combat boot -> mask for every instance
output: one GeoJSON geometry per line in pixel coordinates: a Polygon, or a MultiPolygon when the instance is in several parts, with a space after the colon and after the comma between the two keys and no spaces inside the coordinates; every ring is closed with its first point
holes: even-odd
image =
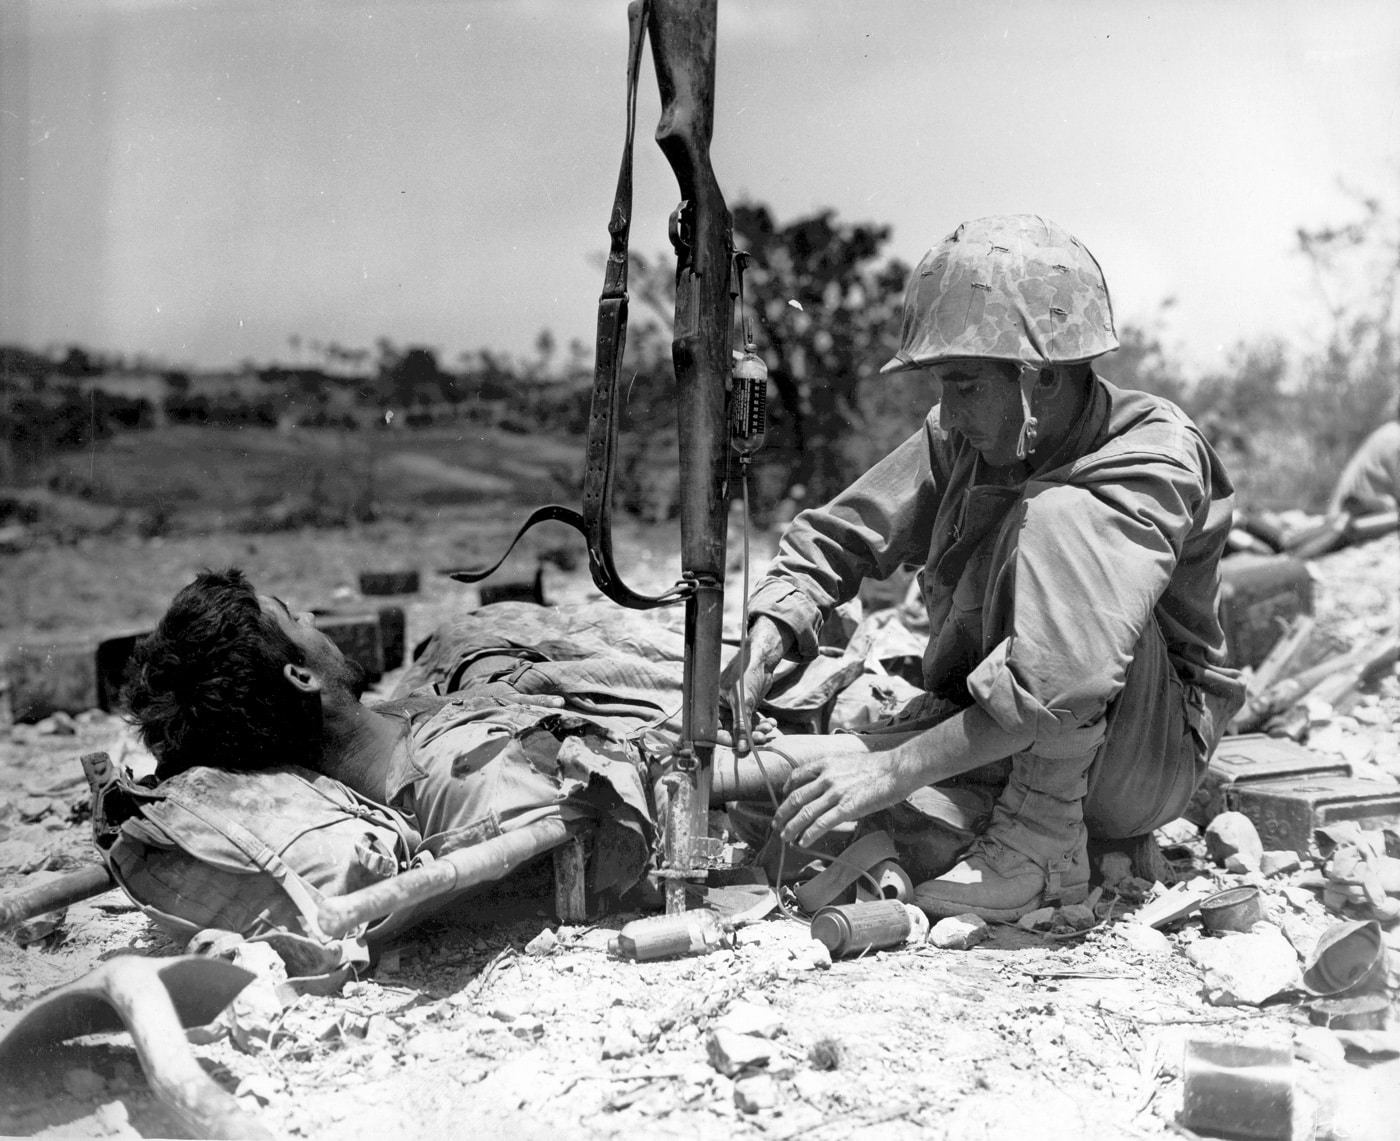
{"type": "Polygon", "coordinates": [[[914,902],[934,919],[972,913],[989,920],[1011,921],[1043,906],[1082,902],[1088,895],[1089,876],[1083,806],[1093,752],[1055,759],[1023,751],[1012,758],[1011,775],[992,812],[991,821],[960,862],[944,874],[915,888],[914,902]]]}

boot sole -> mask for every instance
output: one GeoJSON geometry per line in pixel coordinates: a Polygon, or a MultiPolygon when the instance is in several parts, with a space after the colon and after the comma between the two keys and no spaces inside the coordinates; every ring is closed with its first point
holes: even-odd
{"type": "Polygon", "coordinates": [[[1064,906],[1083,902],[1089,896],[1089,888],[1087,884],[1063,890],[1055,904],[1036,901],[1014,908],[990,908],[967,904],[959,905],[949,901],[935,900],[930,903],[920,898],[916,888],[913,902],[932,919],[949,918],[967,914],[974,914],[987,921],[1009,923],[1046,906],[1064,906]]]}

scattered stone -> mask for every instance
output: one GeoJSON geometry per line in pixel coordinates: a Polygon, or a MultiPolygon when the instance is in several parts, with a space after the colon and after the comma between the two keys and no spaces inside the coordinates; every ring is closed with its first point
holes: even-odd
{"type": "Polygon", "coordinates": [[[753,1035],[740,1034],[717,1028],[710,1031],[707,1040],[707,1053],[712,1066],[721,1074],[732,1077],[748,1069],[767,1065],[774,1053],[774,1045],[767,1040],[753,1035]]]}
{"type": "Polygon", "coordinates": [[[58,711],[35,724],[34,729],[35,734],[41,736],[71,736],[77,734],[77,725],[72,716],[66,712],[58,711]]]}
{"type": "Polygon", "coordinates": [[[1260,863],[1260,870],[1265,877],[1287,874],[1301,869],[1301,862],[1297,853],[1291,850],[1271,850],[1263,852],[1260,863]]]}
{"type": "Polygon", "coordinates": [[[234,1091],[234,1097],[250,1096],[262,1105],[267,1105],[282,1088],[282,1081],[270,1074],[251,1074],[241,1079],[234,1091]]]}
{"type": "Polygon", "coordinates": [[[641,1052],[642,1046],[634,1034],[625,1027],[615,1026],[609,1030],[603,1039],[601,1053],[602,1059],[626,1058],[634,1056],[641,1052]]]}
{"type": "Polygon", "coordinates": [[[239,1050],[250,1055],[259,1053],[266,1048],[269,1039],[281,1016],[283,1004],[277,993],[276,986],[268,977],[260,976],[244,988],[219,1018],[228,1019],[231,1038],[239,1050]]]}
{"type": "Polygon", "coordinates": [[[802,1100],[814,1103],[819,1103],[825,1100],[830,1094],[833,1084],[829,1071],[801,1070],[792,1079],[794,1090],[802,1100]]]}
{"type": "Polygon", "coordinates": [[[1026,930],[1048,929],[1054,922],[1056,907],[1042,907],[1024,915],[1017,921],[1017,925],[1026,930]]]}
{"type": "Polygon", "coordinates": [[[715,1027],[743,1035],[753,1035],[764,1038],[773,1038],[782,1027],[782,1019],[770,1004],[738,999],[715,1023],[715,1027]]]}
{"type": "Polygon", "coordinates": [[[519,1004],[508,1000],[497,1000],[489,1008],[486,1013],[491,1017],[499,1021],[509,1023],[523,1016],[525,1012],[523,1007],[519,1004]]]}
{"type": "Polygon", "coordinates": [[[1093,927],[1098,921],[1092,907],[1082,904],[1071,904],[1059,908],[1055,917],[1055,926],[1063,925],[1074,930],[1086,930],[1093,927]]]}
{"type": "Polygon", "coordinates": [[[527,1016],[510,1023],[510,1032],[518,1037],[528,1039],[536,1039],[542,1037],[545,1031],[545,1024],[542,1018],[535,1016],[527,1016]]]}
{"type": "Polygon", "coordinates": [[[1254,823],[1242,813],[1233,811],[1218,814],[1208,826],[1206,832],[1207,853],[1219,864],[1225,865],[1230,857],[1236,857],[1245,871],[1258,871],[1263,852],[1262,843],[1254,823]]]}
{"type": "Polygon", "coordinates": [[[1294,1052],[1301,1060],[1323,1068],[1334,1068],[1345,1064],[1345,1046],[1333,1031],[1321,1026],[1300,1027],[1294,1031],[1294,1052]]]}
{"type": "Polygon", "coordinates": [[[750,1114],[775,1107],[778,1097],[777,1084],[772,1075],[765,1073],[756,1073],[737,1079],[734,1084],[734,1103],[741,1112],[750,1114]]]}
{"type": "Polygon", "coordinates": [[[430,1029],[413,1036],[406,1045],[405,1052],[412,1057],[428,1060],[444,1057],[454,1052],[459,1046],[458,1037],[450,1032],[442,1029],[430,1029]]]}
{"type": "Polygon", "coordinates": [[[1159,844],[1164,847],[1188,844],[1200,838],[1200,830],[1197,825],[1183,817],[1175,819],[1157,829],[1154,834],[1159,844]]]}
{"type": "Polygon", "coordinates": [[[388,1077],[396,1067],[396,1063],[392,1053],[385,1051],[379,1051],[372,1054],[362,1073],[365,1078],[371,1080],[378,1080],[388,1077]]]}
{"type": "Polygon", "coordinates": [[[103,1077],[91,1069],[80,1067],[67,1069],[63,1076],[63,1083],[66,1090],[73,1096],[80,1099],[95,1098],[106,1090],[106,1082],[103,1077]]]}
{"type": "Polygon", "coordinates": [[[1132,862],[1129,856],[1124,853],[1115,851],[1104,854],[1099,861],[1099,867],[1102,884],[1106,890],[1115,890],[1121,882],[1132,876],[1132,862]]]}
{"type": "Polygon", "coordinates": [[[118,1100],[104,1104],[96,1109],[94,1116],[97,1123],[108,1135],[117,1134],[139,1136],[132,1130],[126,1106],[122,1101],[118,1100]]]}
{"type": "Polygon", "coordinates": [[[365,1040],[370,1043],[395,1041],[403,1036],[405,1032],[393,1019],[383,1014],[372,1014],[366,1024],[364,1036],[365,1040]]]}
{"type": "Polygon", "coordinates": [[[1121,925],[1118,929],[1124,939],[1133,950],[1146,955],[1164,955],[1172,953],[1173,949],[1171,942],[1159,930],[1140,922],[1128,922],[1121,925]]]}
{"type": "Polygon", "coordinates": [[[828,969],[832,964],[830,951],[825,944],[817,940],[810,940],[791,951],[794,969],[803,971],[818,969],[828,969]]]}
{"type": "Polygon", "coordinates": [[[963,915],[942,919],[931,929],[926,943],[938,948],[954,950],[966,950],[980,943],[987,938],[989,931],[988,924],[979,916],[969,913],[963,915]]]}
{"type": "Polygon", "coordinates": [[[1300,985],[1301,979],[1296,952],[1280,930],[1268,923],[1257,924],[1249,933],[1228,935],[1214,939],[1202,939],[1189,949],[1188,958],[1203,969],[1207,1001],[1214,1005],[1259,1005],[1276,994],[1300,985]]]}
{"type": "Polygon", "coordinates": [[[553,953],[559,946],[559,941],[554,931],[547,927],[525,945],[524,950],[526,954],[534,956],[543,956],[553,953]]]}

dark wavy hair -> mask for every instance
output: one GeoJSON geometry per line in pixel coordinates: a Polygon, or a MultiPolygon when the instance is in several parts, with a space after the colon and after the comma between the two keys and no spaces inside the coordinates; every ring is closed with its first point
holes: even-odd
{"type": "Polygon", "coordinates": [[[234,770],[252,770],[285,763],[312,764],[319,731],[318,711],[282,677],[284,664],[305,664],[303,651],[262,610],[255,591],[239,568],[218,572],[206,569],[177,594],[153,632],[139,643],[131,659],[124,694],[128,717],[158,761],[157,776],[161,780],[197,764],[234,770]]]}

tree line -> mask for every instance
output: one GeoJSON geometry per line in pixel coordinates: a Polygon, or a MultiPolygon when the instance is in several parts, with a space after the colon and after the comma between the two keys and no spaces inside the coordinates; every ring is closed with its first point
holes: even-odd
{"type": "MultiPolygon", "coordinates": [[[[218,426],[327,428],[418,427],[465,419],[517,432],[585,433],[592,380],[591,350],[576,341],[563,353],[546,329],[525,361],[480,348],[445,366],[431,346],[398,346],[382,336],[371,351],[290,339],[294,357],[320,356],[319,364],[245,365],[233,383],[102,358],[79,346],[57,361],[16,347],[0,347],[0,445],[10,457],[0,480],[40,467],[46,453],[89,445],[115,432],[148,429],[160,422],[218,426]],[[165,380],[159,399],[113,394],[92,383],[95,377],[144,369],[165,380]]],[[[735,344],[750,336],[769,366],[769,440],[755,460],[753,499],[761,514],[797,489],[811,503],[829,497],[916,428],[937,397],[935,382],[913,373],[881,378],[877,369],[897,349],[902,291],[910,266],[888,255],[889,226],[841,220],[827,209],[782,224],[761,202],[741,202],[733,209],[736,247],[749,254],[735,344]]],[[[1296,250],[1312,269],[1320,301],[1321,349],[1306,353],[1275,337],[1237,345],[1227,367],[1191,381],[1164,343],[1161,322],[1119,327],[1121,349],[1097,363],[1100,373],[1116,384],[1166,395],[1194,417],[1224,454],[1246,497],[1316,509],[1347,454],[1379,420],[1395,415],[1400,357],[1395,300],[1400,276],[1400,223],[1379,199],[1354,194],[1355,217],[1344,225],[1296,231],[1296,250]]],[[[673,512],[678,457],[669,336],[674,294],[672,259],[633,254],[631,311],[622,396],[622,449],[616,481],[618,507],[660,520],[673,512]]]]}

